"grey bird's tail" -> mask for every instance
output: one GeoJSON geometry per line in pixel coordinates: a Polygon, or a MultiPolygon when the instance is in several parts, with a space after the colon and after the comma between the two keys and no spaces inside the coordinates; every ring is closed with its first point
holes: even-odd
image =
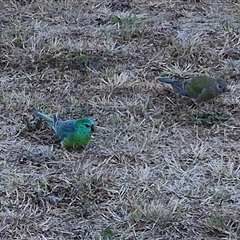
{"type": "Polygon", "coordinates": [[[42,113],[37,111],[38,110],[33,109],[32,111],[31,109],[32,113],[33,113],[37,116],[45,120],[48,124],[48,125],[52,127],[54,122],[54,119],[49,117],[49,116],[46,115],[42,113]]]}
{"type": "Polygon", "coordinates": [[[170,84],[175,91],[185,96],[190,97],[186,90],[184,88],[182,82],[181,82],[177,80],[172,79],[165,77],[159,77],[155,80],[162,82],[169,84],[170,84]]]}

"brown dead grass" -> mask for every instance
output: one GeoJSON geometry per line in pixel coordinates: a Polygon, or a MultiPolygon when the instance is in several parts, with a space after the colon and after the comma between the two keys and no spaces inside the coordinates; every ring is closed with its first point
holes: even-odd
{"type": "Polygon", "coordinates": [[[15,1],[1,1],[0,18],[1,22],[0,127],[0,239],[240,239],[240,169],[239,150],[240,128],[239,123],[240,27],[239,16],[240,6],[238,1],[112,1],[15,1]],[[70,151],[63,150],[53,132],[44,125],[36,129],[30,129],[32,117],[28,109],[33,107],[47,113],[59,112],[63,119],[89,117],[96,121],[96,131],[90,144],[84,150],[70,151]],[[194,107],[189,100],[180,96],[165,86],[155,82],[156,77],[163,74],[182,77],[202,73],[225,78],[230,84],[231,91],[211,102],[194,107]],[[226,123],[219,122],[211,126],[198,125],[191,121],[191,115],[204,111],[226,112],[232,116],[226,123]]]}

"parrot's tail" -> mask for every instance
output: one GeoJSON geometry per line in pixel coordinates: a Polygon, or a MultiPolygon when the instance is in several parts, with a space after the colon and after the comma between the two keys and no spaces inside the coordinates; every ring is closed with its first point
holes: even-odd
{"type": "Polygon", "coordinates": [[[175,80],[165,77],[159,77],[155,80],[162,82],[170,84],[172,84],[176,81],[175,80]]]}
{"type": "Polygon", "coordinates": [[[185,96],[190,97],[186,90],[184,88],[182,82],[181,82],[177,80],[172,79],[163,77],[160,77],[155,80],[169,84],[171,84],[172,88],[177,92],[185,96]]]}
{"type": "Polygon", "coordinates": [[[31,111],[36,115],[43,119],[51,126],[53,126],[53,122],[54,122],[53,118],[51,118],[48,116],[42,113],[37,111],[34,109],[31,111]]]}
{"type": "Polygon", "coordinates": [[[56,132],[56,125],[58,122],[57,114],[54,114],[53,116],[53,120],[52,127],[55,132],[56,132]]]}

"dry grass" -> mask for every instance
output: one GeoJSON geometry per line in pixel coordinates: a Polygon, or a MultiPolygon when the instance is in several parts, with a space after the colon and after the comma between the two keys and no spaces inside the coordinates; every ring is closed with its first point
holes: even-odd
{"type": "Polygon", "coordinates": [[[14,1],[1,1],[0,19],[1,25],[0,126],[0,239],[189,239],[240,239],[240,169],[239,142],[240,136],[239,113],[240,40],[239,1],[140,1],[82,1],[72,0],[14,1]],[[95,119],[97,126],[93,141],[83,150],[69,151],[62,149],[52,130],[41,124],[35,129],[28,109],[33,107],[47,113],[58,112],[63,119],[89,117],[95,119]],[[189,99],[180,96],[165,86],[155,82],[156,77],[164,74],[181,77],[201,73],[225,78],[230,84],[231,92],[201,106],[193,106],[189,99]],[[191,117],[200,112],[212,112],[230,114],[231,118],[224,122],[220,121],[207,126],[192,121],[191,117]]]}

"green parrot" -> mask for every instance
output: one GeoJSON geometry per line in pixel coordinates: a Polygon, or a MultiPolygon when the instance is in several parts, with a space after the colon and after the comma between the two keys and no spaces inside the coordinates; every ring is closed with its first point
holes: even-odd
{"type": "Polygon", "coordinates": [[[57,115],[58,114],[54,114],[52,118],[42,113],[35,110],[32,110],[33,113],[46,121],[52,128],[60,139],[61,141],[61,145],[65,148],[78,148],[88,144],[91,138],[91,135],[94,130],[94,121],[90,119],[86,118],[84,118],[76,120],[65,120],[67,121],[58,120],[57,115]]]}
{"type": "Polygon", "coordinates": [[[221,93],[227,91],[227,87],[228,85],[226,81],[222,79],[209,77],[204,75],[202,76],[197,76],[186,80],[180,81],[168,78],[163,77],[159,77],[155,80],[162,82],[170,84],[175,91],[183,95],[184,96],[189,97],[194,101],[198,103],[204,102],[214,98],[221,93]]]}

